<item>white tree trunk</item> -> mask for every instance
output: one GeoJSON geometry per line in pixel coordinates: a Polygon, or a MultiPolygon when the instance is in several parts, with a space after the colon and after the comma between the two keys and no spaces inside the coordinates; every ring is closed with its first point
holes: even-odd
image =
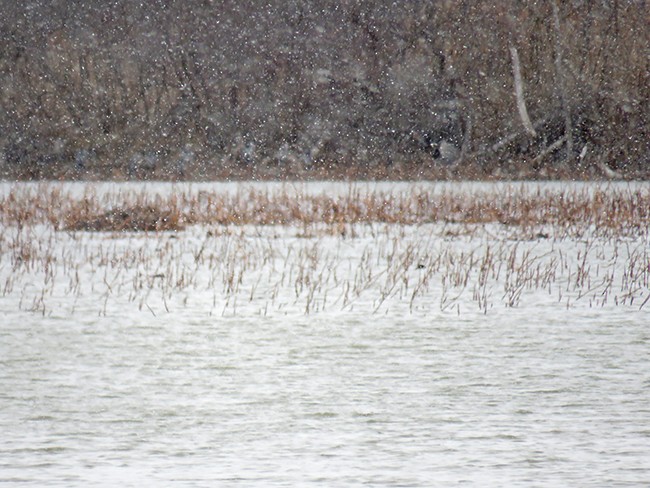
{"type": "Polygon", "coordinates": [[[535,136],[536,132],[529,117],[524,97],[524,91],[523,82],[521,74],[520,62],[517,50],[515,46],[511,44],[509,50],[510,48],[513,69],[515,92],[517,106],[520,118],[525,129],[530,135],[535,136]]]}

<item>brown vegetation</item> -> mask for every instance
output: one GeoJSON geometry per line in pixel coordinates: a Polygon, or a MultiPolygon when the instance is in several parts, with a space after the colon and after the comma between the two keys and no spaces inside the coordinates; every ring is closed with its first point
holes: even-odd
{"type": "Polygon", "coordinates": [[[358,311],[365,316],[397,309],[397,313],[488,312],[495,307],[515,307],[529,305],[538,306],[541,299],[547,311],[553,308],[622,306],[643,309],[649,301],[650,271],[646,229],[636,229],[646,235],[641,239],[599,238],[585,233],[580,239],[568,239],[562,232],[551,235],[503,226],[496,236],[482,226],[451,224],[421,231],[400,225],[367,226],[362,224],[313,224],[305,228],[285,227],[286,238],[278,238],[278,231],[268,227],[242,228],[214,227],[180,238],[174,233],[157,233],[118,239],[94,233],[79,234],[32,227],[8,228],[0,236],[0,297],[21,309],[46,314],[98,313],[103,315],[141,310],[156,314],[186,309],[211,315],[340,312],[358,311]]]}
{"type": "Polygon", "coordinates": [[[131,207],[106,210],[102,214],[83,217],[73,214],[69,215],[64,225],[64,230],[77,231],[120,231],[135,232],[142,231],[146,232],[171,231],[183,230],[183,226],[179,221],[178,216],[168,211],[163,211],[152,206],[144,207],[131,207]]]}
{"type": "Polygon", "coordinates": [[[119,188],[100,194],[90,189],[77,194],[58,185],[18,185],[0,197],[0,297],[13,298],[18,308],[43,313],[74,313],[77,307],[104,314],[130,306],[156,313],[195,306],[209,314],[272,313],[362,310],[364,314],[384,312],[395,306],[402,312],[464,312],[471,303],[485,314],[494,306],[517,307],[532,293],[547,304],[570,307],[581,303],[590,307],[627,306],[642,310],[650,300],[650,260],[647,244],[650,221],[650,194],[647,189],[546,190],[503,185],[503,191],[457,192],[414,187],[402,192],[363,191],[353,186],[340,195],[291,192],[285,187],[269,190],[241,188],[233,193],[180,190],[165,195],[119,188]]]}
{"type": "Polygon", "coordinates": [[[527,230],[550,225],[558,234],[583,234],[589,231],[603,234],[622,235],[642,232],[650,226],[650,194],[644,189],[613,190],[596,188],[583,190],[528,190],[515,186],[505,187],[503,192],[486,191],[470,193],[438,190],[415,186],[410,191],[398,192],[364,191],[351,185],[343,195],[292,193],[285,188],[273,191],[242,187],[234,193],[202,191],[177,191],[167,195],[153,194],[145,190],[112,192],[99,196],[89,189],[81,197],[62,191],[57,185],[43,185],[36,191],[19,187],[0,197],[0,224],[16,226],[50,223],[56,229],[78,231],[158,231],[181,230],[188,225],[285,225],[302,226],[318,224],[337,225],[364,223],[386,223],[408,225],[433,223],[480,224],[495,223],[527,230]]]}

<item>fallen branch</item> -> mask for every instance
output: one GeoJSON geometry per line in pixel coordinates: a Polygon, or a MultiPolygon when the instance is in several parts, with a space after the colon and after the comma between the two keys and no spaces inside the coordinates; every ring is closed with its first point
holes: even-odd
{"type": "Polygon", "coordinates": [[[619,179],[623,177],[621,173],[614,170],[610,168],[607,164],[603,162],[601,158],[595,161],[595,165],[599,168],[606,177],[612,179],[619,179]]]}
{"type": "MultiPolygon", "coordinates": [[[[478,157],[486,155],[490,155],[497,152],[515,140],[523,134],[520,130],[506,135],[490,146],[479,149],[476,151],[468,154],[468,156],[474,157],[478,157]]],[[[536,132],[554,118],[550,116],[538,120],[532,124],[533,127],[536,132]]]]}
{"type": "Polygon", "coordinates": [[[563,136],[543,150],[534,158],[533,163],[537,163],[541,161],[544,157],[560,148],[564,144],[565,144],[567,140],[566,136],[563,136]]]}

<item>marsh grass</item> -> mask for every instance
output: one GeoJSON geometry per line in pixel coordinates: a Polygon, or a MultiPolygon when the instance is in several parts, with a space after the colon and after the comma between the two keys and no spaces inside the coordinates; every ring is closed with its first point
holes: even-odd
{"type": "Polygon", "coordinates": [[[256,314],[335,311],[372,313],[421,313],[433,311],[460,313],[470,307],[485,314],[498,305],[509,308],[540,302],[562,307],[585,305],[590,307],[627,306],[642,310],[648,304],[650,273],[648,234],[650,199],[647,191],[588,191],[477,193],[430,192],[419,189],[401,193],[363,192],[354,188],[341,195],[308,194],[248,189],[229,194],[212,192],[180,192],[165,196],[141,192],[114,191],[99,195],[90,191],[77,195],[44,185],[36,191],[15,189],[0,197],[0,297],[20,308],[45,314],[93,310],[102,315],[135,307],[153,315],[183,308],[202,310],[211,315],[256,314]]]}
{"type": "Polygon", "coordinates": [[[110,209],[97,214],[93,213],[82,217],[74,213],[64,221],[63,229],[70,231],[82,231],[141,232],[176,231],[183,230],[184,226],[178,213],[149,205],[142,207],[127,207],[110,209]]]}
{"type": "Polygon", "coordinates": [[[290,193],[285,189],[274,192],[252,189],[240,189],[236,193],[198,192],[180,192],[167,195],[153,195],[144,191],[117,191],[99,196],[88,189],[81,197],[64,192],[60,188],[43,185],[35,192],[16,189],[0,197],[0,222],[6,226],[49,223],[59,230],[78,231],[181,231],[188,225],[286,225],[301,226],[325,223],[342,229],[345,224],[378,223],[413,225],[432,223],[478,224],[498,223],[528,232],[532,227],[553,226],[558,232],[583,233],[588,229],[615,235],[644,232],[650,222],[650,192],[643,190],[537,191],[510,188],[503,193],[489,192],[464,193],[416,188],[405,192],[362,191],[351,187],[348,192],[340,195],[290,193]]]}

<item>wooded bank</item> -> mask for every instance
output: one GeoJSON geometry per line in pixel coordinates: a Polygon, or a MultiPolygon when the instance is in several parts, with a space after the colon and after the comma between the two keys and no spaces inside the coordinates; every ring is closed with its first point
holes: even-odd
{"type": "Polygon", "coordinates": [[[281,1],[261,2],[247,1],[75,1],[4,3],[0,24],[0,174],[6,178],[198,179],[236,177],[375,177],[398,178],[445,177],[512,178],[578,177],[648,177],[650,160],[649,101],[650,97],[648,7],[645,1],[586,2],[546,0],[537,2],[439,1],[435,2],[281,1]]]}

